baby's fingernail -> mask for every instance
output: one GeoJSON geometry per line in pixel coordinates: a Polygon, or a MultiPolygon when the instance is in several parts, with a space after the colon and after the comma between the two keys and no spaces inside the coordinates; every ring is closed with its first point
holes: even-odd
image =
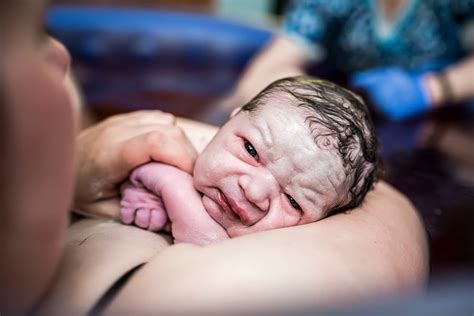
{"type": "Polygon", "coordinates": [[[145,209],[138,209],[136,213],[135,220],[135,224],[140,227],[146,229],[148,228],[150,219],[150,211],[145,209]]]}
{"type": "Polygon", "coordinates": [[[122,222],[125,224],[129,224],[133,223],[134,217],[134,211],[128,208],[121,208],[120,213],[122,222]]]}

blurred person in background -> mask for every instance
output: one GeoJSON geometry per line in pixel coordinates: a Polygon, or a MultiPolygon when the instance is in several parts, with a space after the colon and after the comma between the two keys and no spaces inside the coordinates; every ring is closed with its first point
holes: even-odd
{"type": "Polygon", "coordinates": [[[232,93],[221,102],[220,109],[226,112],[245,103],[258,91],[272,81],[282,77],[301,74],[307,71],[309,65],[316,65],[316,72],[324,71],[319,75],[324,77],[324,73],[333,77],[346,78],[349,87],[363,90],[373,105],[389,119],[403,120],[430,112],[436,108],[464,102],[474,97],[474,86],[471,81],[474,76],[474,58],[471,45],[474,36],[466,35],[468,26],[474,24],[474,0],[366,0],[362,1],[340,0],[307,0],[290,2],[284,17],[282,32],[274,37],[250,63],[232,93]]]}

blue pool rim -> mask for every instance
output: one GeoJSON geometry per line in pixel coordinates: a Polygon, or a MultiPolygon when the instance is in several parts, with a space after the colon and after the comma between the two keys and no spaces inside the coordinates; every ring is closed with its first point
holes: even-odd
{"type": "MultiPolygon", "coordinates": [[[[128,38],[144,38],[143,42],[155,43],[162,50],[169,50],[173,47],[182,48],[182,51],[193,49],[203,56],[208,57],[216,54],[225,55],[226,59],[233,59],[240,60],[257,51],[271,38],[273,32],[269,30],[204,14],[190,13],[137,8],[76,6],[55,6],[48,10],[47,17],[47,23],[52,33],[65,43],[71,50],[79,55],[88,53],[94,45],[99,46],[108,38],[113,38],[129,36],[128,38]],[[82,37],[77,35],[82,33],[82,37]]],[[[100,57],[101,52],[94,52],[100,57]]]]}

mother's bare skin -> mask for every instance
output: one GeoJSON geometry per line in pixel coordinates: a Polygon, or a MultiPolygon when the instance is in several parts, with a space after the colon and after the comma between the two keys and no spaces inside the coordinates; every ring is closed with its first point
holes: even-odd
{"type": "Polygon", "coordinates": [[[38,311],[40,315],[67,314],[72,311],[78,314],[86,314],[96,303],[99,299],[120,277],[135,267],[148,261],[159,252],[168,247],[171,243],[170,238],[131,226],[126,226],[110,220],[82,219],[69,227],[62,260],[52,287],[49,290],[38,311]]]}
{"type": "Polygon", "coordinates": [[[428,257],[426,235],[416,211],[407,199],[382,181],[369,194],[366,201],[361,207],[346,214],[339,214],[311,224],[253,234],[229,240],[204,248],[188,244],[167,246],[167,242],[162,236],[134,227],[109,222],[88,220],[73,225],[69,231],[65,254],[59,273],[42,309],[49,314],[53,311],[88,311],[116,280],[140,263],[149,262],[134,274],[107,310],[113,314],[121,312],[126,314],[172,312],[217,313],[246,311],[255,313],[274,310],[280,311],[306,307],[314,308],[348,304],[362,304],[393,295],[414,295],[425,287],[428,270],[428,257]],[[186,298],[185,305],[175,297],[186,298]]]}
{"type": "Polygon", "coordinates": [[[362,206],[344,214],[335,215],[314,223],[252,234],[232,239],[203,248],[187,244],[175,245],[166,249],[156,256],[129,281],[112,303],[108,311],[113,315],[119,313],[232,313],[247,312],[253,314],[268,311],[289,312],[299,308],[336,308],[365,304],[396,295],[415,295],[423,289],[426,283],[428,268],[428,258],[426,234],[416,211],[407,199],[386,183],[380,182],[368,195],[362,206]],[[184,305],[177,297],[186,299],[184,305]]]}

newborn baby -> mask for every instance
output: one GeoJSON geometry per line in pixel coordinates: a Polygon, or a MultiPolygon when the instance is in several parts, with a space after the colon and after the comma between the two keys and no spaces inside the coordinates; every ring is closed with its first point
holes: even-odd
{"type": "Polygon", "coordinates": [[[121,218],[124,223],[131,224],[153,231],[166,230],[171,232],[175,242],[188,242],[200,245],[207,245],[229,238],[256,232],[315,222],[329,215],[358,206],[372,186],[375,177],[377,143],[373,126],[366,107],[361,99],[351,92],[331,82],[304,76],[280,79],[267,87],[248,103],[223,126],[197,159],[192,176],[172,166],[159,163],[149,163],[134,170],[128,181],[122,185],[121,218]]]}

